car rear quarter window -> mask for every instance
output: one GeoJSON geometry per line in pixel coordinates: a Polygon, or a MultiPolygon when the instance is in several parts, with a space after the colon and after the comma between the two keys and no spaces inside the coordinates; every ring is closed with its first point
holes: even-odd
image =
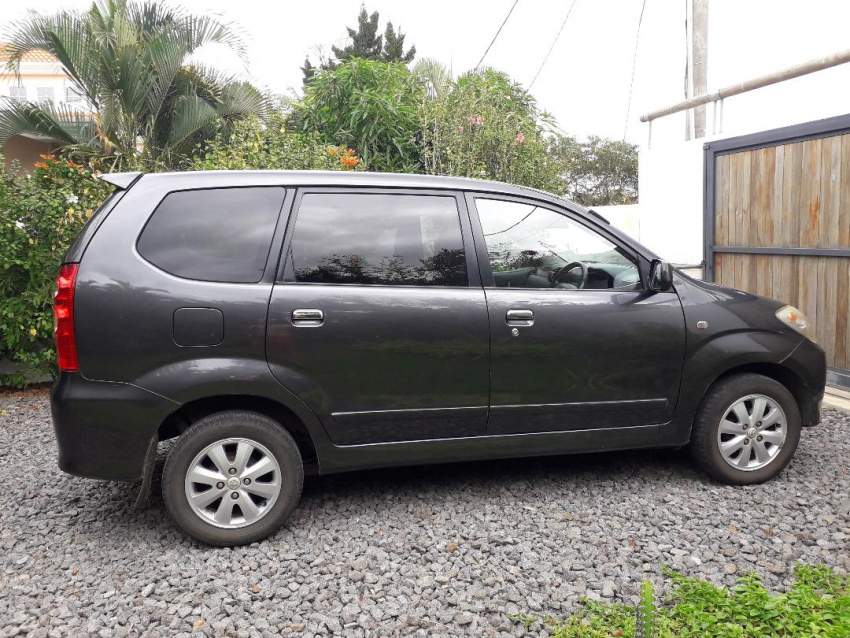
{"type": "Polygon", "coordinates": [[[284,279],[291,282],[318,283],[438,286],[466,286],[468,279],[458,209],[455,197],[438,195],[353,193],[307,193],[302,197],[287,258],[284,279]]]}
{"type": "Polygon", "coordinates": [[[179,191],[168,194],[157,207],[138,239],[137,249],[144,258],[159,268],[175,276],[197,280],[236,283],[254,283],[261,279],[266,263],[275,227],[286,191],[279,187],[244,187],[179,191]]]}

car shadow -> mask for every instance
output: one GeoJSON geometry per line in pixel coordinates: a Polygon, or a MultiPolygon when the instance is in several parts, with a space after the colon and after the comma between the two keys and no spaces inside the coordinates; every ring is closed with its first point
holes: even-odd
{"type": "MultiPolygon", "coordinates": [[[[657,491],[660,485],[695,483],[699,484],[709,481],[694,469],[686,451],[666,449],[507,459],[373,469],[306,478],[301,502],[288,526],[298,527],[301,515],[314,520],[335,501],[358,501],[365,507],[381,508],[389,491],[396,497],[408,496],[440,503],[447,499],[468,499],[471,490],[492,497],[528,498],[527,506],[534,507],[534,494],[528,487],[548,489],[557,486],[569,490],[571,485],[584,488],[596,481],[628,490],[657,491]]],[[[74,520],[81,525],[80,533],[91,541],[115,548],[130,538],[149,544],[176,543],[182,546],[204,547],[182,534],[168,516],[161,495],[161,477],[165,459],[165,449],[159,448],[149,500],[141,508],[135,507],[140,483],[86,481],[81,489],[80,479],[62,475],[62,479],[85,494],[57,504],[61,509],[75,508],[74,520]]],[[[285,528],[270,538],[271,542],[280,541],[287,532],[285,528]]]]}
{"type": "Polygon", "coordinates": [[[376,489],[385,490],[391,488],[394,493],[417,492],[437,490],[443,493],[463,493],[473,485],[478,488],[490,490],[510,489],[544,481],[561,480],[577,483],[597,479],[627,483],[638,476],[653,481],[676,476],[701,479],[692,467],[687,453],[681,450],[656,450],[627,451],[489,460],[385,468],[353,471],[339,474],[313,476],[305,480],[303,498],[308,499],[315,496],[355,497],[359,495],[375,494],[376,489]]]}

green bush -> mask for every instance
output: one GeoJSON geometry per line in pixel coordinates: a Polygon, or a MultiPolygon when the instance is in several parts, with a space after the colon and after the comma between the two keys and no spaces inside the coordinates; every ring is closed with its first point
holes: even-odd
{"type": "Polygon", "coordinates": [[[562,623],[556,623],[552,629],[553,638],[634,638],[639,635],[645,638],[845,638],[850,635],[850,578],[836,574],[827,567],[802,565],[795,568],[794,580],[789,591],[783,594],[770,594],[755,573],[742,577],[731,591],[706,581],[673,573],[668,574],[673,586],[666,604],[659,605],[654,602],[651,586],[648,582],[642,587],[640,603],[636,606],[622,604],[585,601],[582,609],[562,623]]]}
{"type": "Polygon", "coordinates": [[[354,148],[362,158],[367,169],[378,171],[421,172],[420,150],[417,140],[419,129],[419,110],[425,98],[425,88],[403,64],[353,58],[333,68],[320,71],[308,82],[303,100],[298,104],[295,115],[305,131],[317,134],[324,143],[354,148]]]}
{"type": "Polygon", "coordinates": [[[199,149],[191,163],[191,168],[198,170],[248,169],[327,170],[351,170],[358,167],[360,162],[354,151],[343,146],[329,146],[321,141],[317,134],[294,132],[288,129],[285,114],[279,111],[264,121],[256,117],[236,123],[232,130],[224,130],[199,149]]]}
{"type": "Polygon", "coordinates": [[[51,375],[55,372],[53,338],[52,297],[55,277],[65,252],[86,221],[110,192],[109,185],[94,178],[90,170],[67,160],[44,156],[29,176],[0,172],[0,356],[18,364],[22,371],[0,380],[5,383],[20,385],[28,378],[51,375]]]}
{"type": "Polygon", "coordinates": [[[479,73],[470,73],[458,79],[457,83],[441,91],[424,105],[421,114],[424,165],[427,173],[490,179],[523,185],[558,193],[564,190],[559,164],[548,151],[548,137],[543,127],[546,119],[539,111],[533,98],[520,86],[503,73],[488,69],[479,73]]]}

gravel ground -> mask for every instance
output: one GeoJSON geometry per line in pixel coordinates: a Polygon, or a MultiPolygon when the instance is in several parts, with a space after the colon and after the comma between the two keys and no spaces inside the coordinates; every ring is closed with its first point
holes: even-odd
{"type": "MultiPolygon", "coordinates": [[[[0,394],[0,572],[0,636],[29,635],[212,635],[523,635],[525,628],[509,619],[513,613],[564,616],[582,595],[632,601],[643,578],[659,581],[661,564],[729,585],[743,572],[756,570],[773,589],[787,586],[795,561],[823,562],[847,572],[850,562],[850,416],[826,411],[823,425],[805,431],[796,458],[780,478],[760,487],[736,488],[714,485],[695,472],[683,452],[666,451],[551,458],[374,471],[308,479],[302,503],[287,526],[268,541],[237,549],[206,549],[184,538],[171,523],[158,496],[144,512],[132,511],[133,486],[78,479],[59,472],[45,392],[0,394]]],[[[546,633],[541,622],[530,633],[546,633]]]]}

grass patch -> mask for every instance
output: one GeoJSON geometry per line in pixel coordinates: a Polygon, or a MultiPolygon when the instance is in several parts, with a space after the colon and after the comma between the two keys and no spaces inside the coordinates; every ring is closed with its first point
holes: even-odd
{"type": "Polygon", "coordinates": [[[636,605],[583,600],[581,609],[564,621],[555,621],[549,630],[555,638],[850,638],[850,577],[838,575],[828,567],[801,565],[795,569],[792,587],[785,593],[771,594],[756,574],[744,575],[731,590],[703,580],[668,571],[664,573],[671,583],[670,593],[663,602],[656,601],[651,582],[642,583],[640,602],[636,605]]]}

